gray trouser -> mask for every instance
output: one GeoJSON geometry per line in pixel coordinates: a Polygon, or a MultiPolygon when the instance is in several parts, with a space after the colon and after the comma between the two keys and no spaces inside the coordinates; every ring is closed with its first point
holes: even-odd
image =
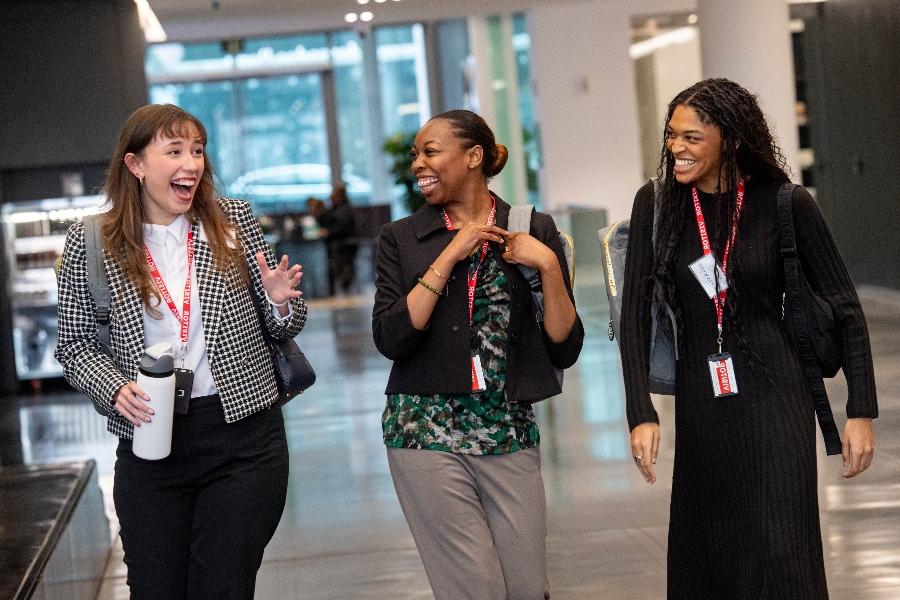
{"type": "Polygon", "coordinates": [[[472,456],[427,450],[387,448],[387,456],[396,491],[423,563],[436,600],[546,600],[549,596],[545,556],[546,508],[538,448],[493,456],[472,456]]]}

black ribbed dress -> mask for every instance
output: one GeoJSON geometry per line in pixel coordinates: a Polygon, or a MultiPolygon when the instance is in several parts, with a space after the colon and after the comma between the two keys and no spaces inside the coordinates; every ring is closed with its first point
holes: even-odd
{"type": "MultiPolygon", "coordinates": [[[[781,322],[781,304],[784,287],[783,266],[779,251],[776,200],[779,184],[749,180],[730,269],[738,299],[734,304],[748,348],[762,360],[752,367],[748,350],[740,346],[726,323],[723,350],[733,355],[739,396],[714,399],[706,358],[716,351],[715,308],[687,266],[703,254],[690,200],[677,251],[675,281],[676,300],[682,314],[681,352],[677,369],[675,453],[668,545],[668,599],[673,600],[827,600],[827,594],[817,500],[816,445],[817,428],[814,409],[795,349],[781,322]]],[[[799,258],[809,281],[833,305],[837,315],[845,358],[844,372],[849,386],[848,417],[876,417],[877,407],[871,354],[865,320],[853,287],[817,205],[807,191],[797,187],[793,199],[799,258]]],[[[648,301],[628,302],[643,295],[643,283],[652,270],[652,187],[649,183],[637,192],[631,220],[620,337],[629,427],[658,419],[649,397],[647,383],[650,316],[648,301]]],[[[711,239],[715,239],[715,195],[700,194],[711,239]]]]}

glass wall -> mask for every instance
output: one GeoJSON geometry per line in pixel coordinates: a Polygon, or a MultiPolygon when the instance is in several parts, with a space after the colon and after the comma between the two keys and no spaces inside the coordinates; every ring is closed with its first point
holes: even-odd
{"type": "MultiPolygon", "coordinates": [[[[391,203],[395,219],[408,211],[389,168],[395,157],[383,155],[382,144],[392,135],[413,133],[437,110],[472,107],[474,91],[469,77],[470,51],[466,19],[439,22],[429,29],[418,23],[375,27],[365,37],[354,30],[254,39],[189,44],[167,43],[149,46],[146,66],[151,102],[172,102],[194,114],[206,125],[209,135],[208,151],[217,173],[220,192],[250,200],[265,213],[304,212],[308,196],[328,197],[332,184],[332,169],[337,167],[355,205],[391,203]],[[435,56],[429,57],[426,48],[436,48],[435,56]],[[429,77],[428,64],[439,71],[429,77]],[[427,44],[426,36],[437,36],[427,44]],[[429,91],[429,81],[437,88],[429,91]]],[[[529,195],[537,193],[536,174],[540,164],[528,65],[529,40],[522,15],[517,15],[512,39],[493,39],[496,45],[514,46],[517,92],[509,95],[509,101],[519,101],[528,168],[529,195]]]]}

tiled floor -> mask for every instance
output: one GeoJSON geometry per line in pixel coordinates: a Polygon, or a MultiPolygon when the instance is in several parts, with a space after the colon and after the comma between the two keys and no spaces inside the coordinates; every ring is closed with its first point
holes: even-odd
{"type": "MultiPolygon", "coordinates": [[[[291,451],[291,477],[287,508],[258,577],[258,599],[430,599],[428,584],[392,488],[380,435],[380,416],[389,363],[376,352],[370,336],[370,300],[363,296],[313,305],[306,330],[298,338],[320,374],[316,386],[284,409],[291,451]]],[[[626,444],[622,387],[616,347],[606,339],[606,325],[599,287],[578,284],[579,307],[589,332],[579,364],[567,372],[564,395],[540,405],[544,475],[549,514],[549,569],[554,599],[658,600],[665,597],[665,546],[673,440],[671,398],[656,398],[664,433],[657,485],[645,485],[632,464],[626,444]]],[[[839,457],[820,460],[820,502],[829,581],[832,600],[883,600],[900,599],[900,437],[892,433],[900,430],[900,296],[866,289],[863,293],[874,350],[882,416],[877,422],[878,448],[874,468],[854,480],[841,480],[839,457]]],[[[111,480],[114,440],[103,431],[103,423],[86,403],[66,394],[30,400],[20,412],[26,459],[35,463],[90,456],[96,458],[108,494],[111,480]]],[[[127,598],[120,545],[110,563],[100,599],[127,598]]],[[[835,407],[840,407],[847,396],[841,380],[828,383],[835,407]]]]}

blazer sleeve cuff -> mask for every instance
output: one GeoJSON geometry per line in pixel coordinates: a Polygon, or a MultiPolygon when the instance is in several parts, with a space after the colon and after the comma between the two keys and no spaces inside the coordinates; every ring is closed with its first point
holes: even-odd
{"type": "Polygon", "coordinates": [[[401,357],[417,348],[427,334],[427,329],[421,330],[414,327],[411,321],[408,309],[405,304],[405,298],[401,298],[394,309],[382,316],[376,327],[376,341],[380,341],[380,349],[385,356],[393,360],[401,357]]]}
{"type": "Polygon", "coordinates": [[[580,354],[582,348],[584,337],[584,331],[583,324],[576,312],[576,319],[569,334],[566,339],[560,342],[554,342],[544,334],[545,341],[552,364],[556,367],[563,369],[571,367],[577,360],[580,354]]]}

